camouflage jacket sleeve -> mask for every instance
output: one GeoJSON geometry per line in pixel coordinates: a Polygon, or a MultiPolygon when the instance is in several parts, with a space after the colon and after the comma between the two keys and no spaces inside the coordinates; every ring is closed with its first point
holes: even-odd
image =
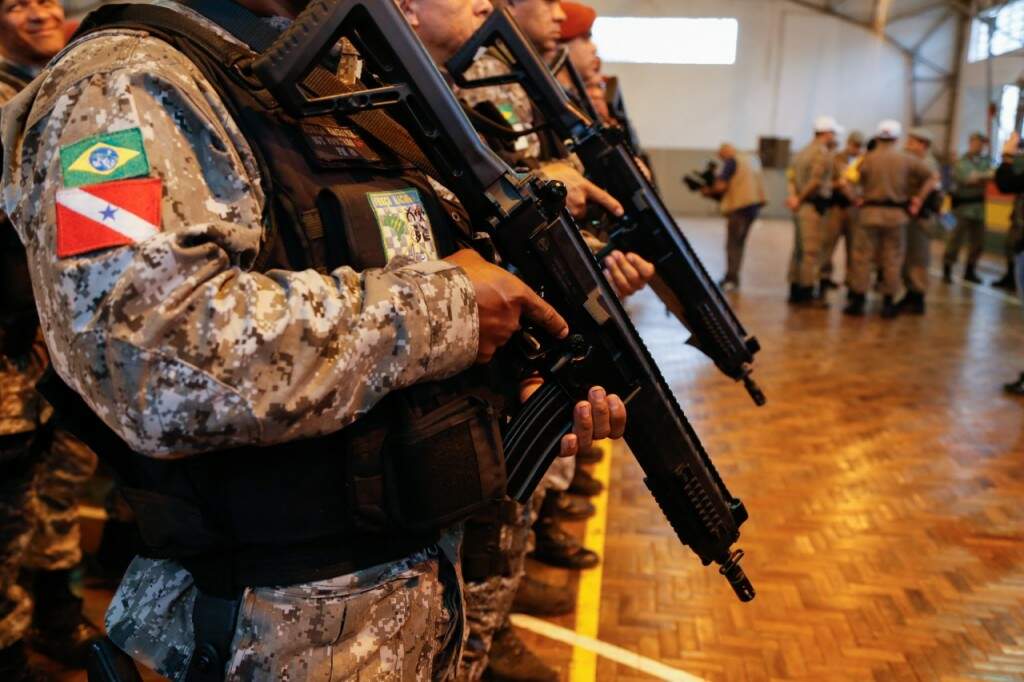
{"type": "Polygon", "coordinates": [[[372,407],[387,392],[421,381],[452,375],[472,365],[477,350],[478,320],[473,287],[463,272],[442,261],[393,260],[387,269],[357,272],[345,267],[330,273],[249,270],[263,240],[263,199],[251,151],[214,91],[189,61],[164,43],[137,33],[106,33],[74,46],[4,113],[3,129],[8,158],[4,172],[4,201],[27,248],[43,325],[57,371],[130,446],[150,456],[172,457],[245,444],[269,444],[336,431],[372,407]],[[55,198],[65,182],[59,150],[97,135],[139,128],[151,176],[162,182],[162,230],[130,245],[58,258],[55,198]]]}

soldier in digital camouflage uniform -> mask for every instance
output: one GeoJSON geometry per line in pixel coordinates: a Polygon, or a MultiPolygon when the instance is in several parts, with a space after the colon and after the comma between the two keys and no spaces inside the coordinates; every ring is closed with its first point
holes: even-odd
{"type": "MultiPolygon", "coordinates": [[[[486,673],[489,680],[557,680],[557,674],[526,649],[507,619],[512,608],[535,615],[562,615],[575,607],[570,594],[524,575],[524,556],[529,550],[544,563],[575,569],[593,567],[599,558],[560,526],[559,518],[583,518],[593,512],[590,503],[563,493],[586,474],[570,460],[554,463],[534,495],[529,509],[500,508],[467,524],[467,541],[462,565],[472,578],[467,581],[467,619],[470,633],[459,679],[476,680],[486,673]],[[497,547],[488,560],[485,552],[474,551],[473,538],[479,543],[497,547]],[[537,534],[529,533],[532,521],[537,534]]],[[[533,132],[510,140],[487,136],[492,148],[513,167],[530,169],[567,184],[570,210],[579,217],[590,201],[619,216],[623,208],[603,190],[584,178],[579,160],[567,154],[560,141],[533,132]]],[[[516,131],[526,131],[535,126],[535,108],[522,87],[514,84],[458,91],[461,99],[479,111],[500,115],[502,121],[516,131]]],[[[561,37],[565,13],[560,3],[547,0],[518,0],[494,4],[507,7],[539,52],[551,54],[561,37]]],[[[615,253],[606,264],[609,278],[625,296],[643,287],[654,268],[634,254],[615,253]]],[[[465,76],[472,80],[507,74],[509,67],[495,52],[488,52],[478,58],[465,76]]],[[[430,31],[420,30],[421,37],[429,43],[430,31]]],[[[443,33],[443,24],[427,28],[443,33]]]]}
{"type": "MultiPolygon", "coordinates": [[[[0,312],[0,528],[0,680],[32,680],[37,673],[26,663],[23,642],[27,637],[35,648],[74,666],[81,663],[87,644],[99,632],[81,618],[81,600],[70,592],[70,573],[81,561],[77,507],[81,486],[95,471],[95,454],[67,433],[53,428],[53,410],[34,388],[50,361],[39,329],[24,252],[10,222],[0,214],[0,286],[4,292],[0,312]],[[19,585],[19,573],[32,592],[19,585]]],[[[64,46],[64,13],[59,1],[5,4],[0,7],[0,105],[7,104],[37,74],[39,67],[64,46]]]]}
{"type": "MultiPolygon", "coordinates": [[[[351,438],[374,432],[373,409],[388,392],[458,374],[492,357],[526,314],[557,336],[567,333],[561,318],[515,277],[463,249],[439,261],[436,244],[410,243],[413,218],[426,209],[436,241],[444,214],[422,176],[403,171],[402,179],[419,189],[366,193],[354,208],[360,224],[341,223],[349,230],[368,230],[394,251],[384,268],[260,269],[259,263],[281,259],[267,225],[272,208],[256,150],[265,141],[245,134],[202,69],[227,68],[186,57],[192,33],[177,34],[177,47],[143,31],[110,27],[87,35],[53,63],[3,115],[5,205],[28,252],[44,332],[58,373],[127,450],[128,473],[164,473],[180,483],[182,471],[214,472],[226,462],[238,462],[217,487],[184,490],[207,505],[236,504],[247,513],[209,520],[202,510],[151,521],[147,512],[197,508],[146,485],[133,493],[141,527],[167,532],[171,555],[180,543],[219,558],[224,550],[218,532],[246,530],[261,538],[264,527],[246,529],[247,518],[270,508],[267,531],[302,513],[313,523],[341,523],[319,509],[342,498],[334,489],[324,498],[274,504],[273,496],[250,500],[230,488],[234,476],[249,477],[286,497],[295,486],[319,485],[315,473],[294,478],[289,467],[338,467],[351,438]],[[199,532],[175,535],[177,522],[199,532]],[[260,478],[262,470],[281,471],[281,478],[260,478]]],[[[291,546],[268,555],[287,569],[296,556],[338,555],[355,571],[316,565],[297,567],[318,578],[283,582],[238,577],[260,570],[240,553],[207,563],[187,553],[176,559],[136,558],[106,613],[109,636],[117,646],[167,677],[183,679],[189,666],[213,660],[230,680],[331,679],[437,679],[451,676],[461,648],[462,613],[457,561],[459,533],[450,528],[421,548],[390,559],[389,545],[406,546],[403,536],[291,546]],[[211,604],[237,607],[225,650],[195,652],[192,617],[211,604]],[[387,560],[366,566],[379,553],[387,560]]],[[[575,432],[563,440],[562,455],[574,455],[578,441],[622,434],[626,409],[616,396],[577,404],[575,432]]],[[[172,1],[158,0],[145,11],[184,18],[205,44],[245,51],[240,42],[216,23],[172,1]]],[[[352,130],[329,127],[330,147],[309,140],[318,153],[378,165],[387,149],[369,144],[352,130]]],[[[465,5],[456,19],[475,28],[480,19],[465,5]]],[[[368,478],[369,512],[382,508],[368,478]]],[[[287,177],[275,176],[279,192],[287,177]]]]}

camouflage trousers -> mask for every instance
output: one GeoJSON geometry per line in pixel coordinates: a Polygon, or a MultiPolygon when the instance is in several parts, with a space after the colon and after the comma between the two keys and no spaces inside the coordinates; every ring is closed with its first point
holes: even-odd
{"type": "MultiPolygon", "coordinates": [[[[32,603],[28,594],[17,582],[21,569],[44,570],[60,570],[75,567],[81,560],[77,505],[82,486],[92,475],[96,466],[96,456],[82,443],[65,432],[57,431],[43,443],[18,456],[14,447],[0,448],[0,649],[10,645],[22,638],[31,623],[32,603]]],[[[20,434],[26,443],[31,434],[20,434]]]]}
{"type": "MultiPolygon", "coordinates": [[[[434,547],[399,561],[313,583],[284,587],[246,589],[243,594],[225,677],[230,682],[378,680],[400,682],[426,682],[453,678],[461,652],[464,627],[461,576],[450,551],[434,547]]],[[[175,562],[138,558],[131,564],[108,609],[106,623],[110,639],[131,656],[172,680],[183,680],[194,646],[191,613],[196,594],[191,575],[175,562]]]]}
{"type": "MultiPolygon", "coordinates": [[[[508,623],[516,592],[525,573],[525,557],[530,548],[532,514],[530,505],[521,505],[516,522],[500,525],[500,551],[507,564],[506,569],[483,579],[470,580],[468,576],[465,585],[466,607],[466,617],[468,637],[457,678],[461,682],[475,682],[481,679],[489,665],[489,654],[495,634],[508,623]]],[[[464,554],[473,550],[464,546],[464,554]]]]}
{"type": "Polygon", "coordinates": [[[818,285],[821,263],[821,256],[825,234],[825,220],[811,204],[803,204],[794,215],[794,247],[788,277],[790,283],[806,287],[818,285]]]}
{"type": "Polygon", "coordinates": [[[935,224],[934,218],[926,219],[913,219],[906,225],[906,250],[903,268],[903,283],[909,291],[923,294],[927,292],[929,277],[928,272],[931,262],[931,240],[935,224]]]}
{"type": "Polygon", "coordinates": [[[889,225],[860,222],[855,229],[850,287],[851,291],[864,295],[870,287],[872,275],[880,268],[883,276],[882,293],[888,296],[896,296],[901,291],[902,283],[901,275],[904,257],[905,224],[889,225]]]}
{"type": "Polygon", "coordinates": [[[956,225],[948,241],[944,257],[944,264],[952,266],[957,262],[965,241],[968,241],[967,265],[971,267],[975,266],[983,253],[985,233],[985,224],[984,219],[977,219],[958,214],[956,218],[956,225]]]}
{"type": "Polygon", "coordinates": [[[856,209],[852,207],[833,206],[825,216],[825,232],[822,245],[820,279],[831,279],[834,272],[833,261],[840,239],[844,239],[846,256],[845,278],[848,286],[852,270],[853,234],[856,218],[856,209]]]}

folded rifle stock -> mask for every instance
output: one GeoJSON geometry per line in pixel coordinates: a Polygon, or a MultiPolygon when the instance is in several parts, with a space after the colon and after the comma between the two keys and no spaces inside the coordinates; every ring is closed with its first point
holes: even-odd
{"type": "Polygon", "coordinates": [[[565,209],[565,189],[559,184],[517,175],[481,141],[448,86],[392,0],[313,0],[288,31],[254,64],[254,71],[292,116],[359,112],[387,106],[389,114],[407,130],[430,160],[409,157],[453,191],[469,213],[475,227],[486,230],[505,266],[511,268],[565,317],[572,332],[567,340],[552,339],[526,328],[514,348],[524,366],[543,375],[546,383],[524,406],[504,435],[509,495],[523,502],[529,497],[557,453],[560,439],[571,430],[573,407],[596,384],[622,396],[630,412],[625,439],[644,472],[646,483],[681,541],[691,547],[705,565],[716,563],[742,601],[752,600],[755,591],[738,563],[743,551],[732,549],[747,514],[741,502],[730,494],[580,234],[579,229],[565,209]],[[365,92],[313,97],[300,85],[342,36],[350,39],[364,58],[365,92]]]}
{"type": "MultiPolygon", "coordinates": [[[[761,349],[756,339],[748,335],[655,190],[636,162],[635,154],[621,129],[607,127],[585,112],[586,102],[579,106],[571,100],[506,10],[497,10],[447,64],[451,77],[463,89],[517,82],[543,115],[543,124],[553,129],[582,162],[588,177],[615,197],[625,207],[625,215],[610,232],[608,251],[614,248],[636,253],[656,265],[656,277],[651,286],[657,295],[694,336],[689,342],[711,358],[725,375],[742,382],[757,405],[765,404],[764,394],[751,377],[753,357],[761,349]],[[470,81],[465,74],[483,49],[492,49],[509,67],[509,74],[470,81]]],[[[584,86],[568,59],[560,59],[557,67],[567,69],[579,88],[584,86]]]]}

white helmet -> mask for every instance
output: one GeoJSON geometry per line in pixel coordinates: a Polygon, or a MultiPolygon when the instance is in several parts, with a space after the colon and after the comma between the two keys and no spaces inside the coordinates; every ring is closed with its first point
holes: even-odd
{"type": "Polygon", "coordinates": [[[902,125],[899,121],[888,119],[879,123],[876,135],[879,139],[886,140],[896,140],[900,138],[902,134],[902,125]]]}
{"type": "Polygon", "coordinates": [[[838,131],[839,126],[836,120],[830,116],[819,116],[814,123],[814,131],[816,134],[821,133],[834,133],[838,131]]]}

